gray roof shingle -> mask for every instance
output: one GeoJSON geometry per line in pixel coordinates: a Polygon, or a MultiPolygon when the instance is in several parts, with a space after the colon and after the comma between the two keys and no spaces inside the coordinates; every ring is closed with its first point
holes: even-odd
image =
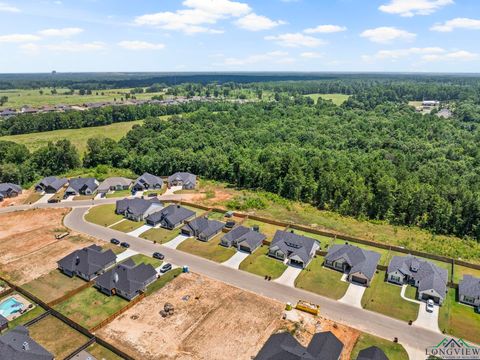
{"type": "Polygon", "coordinates": [[[183,182],[184,186],[189,186],[195,187],[196,183],[196,175],[186,172],[178,172],[168,177],[168,181],[170,185],[172,182],[179,181],[183,182]]]}
{"type": "Polygon", "coordinates": [[[470,275],[464,275],[463,279],[459,284],[459,294],[462,295],[475,298],[480,298],[480,278],[477,278],[470,275]]]}
{"type": "Polygon", "coordinates": [[[270,248],[278,246],[281,251],[285,253],[291,253],[290,257],[295,255],[300,257],[304,263],[308,263],[312,257],[310,255],[313,248],[317,243],[315,239],[300,235],[294,233],[289,231],[277,230],[271,243],[270,248]]]}
{"type": "Polygon", "coordinates": [[[132,184],[132,180],[124,177],[111,177],[106,179],[99,185],[98,190],[100,192],[107,192],[109,191],[111,187],[121,186],[122,187],[128,187],[132,184]]]}
{"type": "Polygon", "coordinates": [[[130,199],[126,198],[124,199],[116,201],[116,209],[117,213],[123,214],[128,211],[131,214],[135,216],[140,216],[144,214],[148,210],[152,204],[163,204],[158,198],[147,199],[139,198],[132,198],[130,199]]]}
{"type": "Polygon", "coordinates": [[[93,244],[91,246],[75,251],[58,261],[58,265],[64,269],[73,272],[77,271],[84,274],[91,276],[105,268],[109,264],[116,261],[116,256],[113,251],[109,249],[105,251],[98,245],[93,244]]]}
{"type": "Polygon", "coordinates": [[[17,192],[21,192],[22,190],[22,188],[18,185],[11,183],[0,183],[0,194],[7,196],[12,190],[17,192]]]}
{"type": "Polygon", "coordinates": [[[148,187],[146,188],[161,187],[163,186],[163,180],[159,177],[146,172],[140,176],[135,182],[133,186],[135,187],[139,186],[143,188],[148,187]]]}
{"type": "Polygon", "coordinates": [[[97,189],[98,185],[97,179],[93,178],[74,178],[69,180],[69,188],[70,188],[76,191],[77,193],[86,188],[90,189],[93,192],[97,189]]]}
{"type": "Polygon", "coordinates": [[[222,241],[227,241],[230,245],[234,242],[240,243],[244,243],[244,242],[248,244],[250,248],[255,248],[265,240],[266,236],[245,226],[237,226],[229,232],[224,236],[222,237],[222,241]]]}
{"type": "Polygon", "coordinates": [[[23,326],[18,326],[4,335],[0,336],[0,358],[3,360],[53,360],[53,355],[33,340],[29,335],[29,330],[23,326]]]}
{"type": "Polygon", "coordinates": [[[388,358],[383,351],[379,348],[375,346],[371,346],[371,347],[364,349],[360,351],[356,360],[389,360],[388,358]]]}
{"type": "Polygon", "coordinates": [[[325,257],[325,260],[333,262],[343,258],[350,267],[349,274],[357,273],[361,273],[371,280],[376,271],[377,265],[381,255],[373,251],[366,250],[349,244],[336,244],[331,247],[325,257]]]}
{"type": "Polygon", "coordinates": [[[168,223],[172,225],[178,224],[194,216],[195,216],[195,212],[179,205],[172,204],[159,211],[151,214],[147,216],[146,220],[149,221],[156,222],[154,223],[164,222],[168,223]]]}
{"type": "Polygon", "coordinates": [[[45,188],[49,187],[57,191],[63,187],[64,185],[68,183],[68,179],[64,178],[59,178],[55,176],[50,176],[42,179],[35,187],[40,186],[45,189],[45,188]]]}
{"type": "Polygon", "coordinates": [[[198,236],[204,236],[208,238],[219,231],[223,228],[225,224],[219,221],[215,220],[210,220],[204,217],[198,217],[187,224],[182,228],[188,231],[192,231],[198,236]]]}

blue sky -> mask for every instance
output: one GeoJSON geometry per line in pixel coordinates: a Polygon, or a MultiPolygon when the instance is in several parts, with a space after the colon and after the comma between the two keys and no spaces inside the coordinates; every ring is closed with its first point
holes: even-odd
{"type": "Polygon", "coordinates": [[[100,71],[389,71],[412,72],[480,72],[480,1],[475,0],[136,0],[0,0],[0,73],[25,72],[48,72],[54,70],[63,72],[100,71]]]}

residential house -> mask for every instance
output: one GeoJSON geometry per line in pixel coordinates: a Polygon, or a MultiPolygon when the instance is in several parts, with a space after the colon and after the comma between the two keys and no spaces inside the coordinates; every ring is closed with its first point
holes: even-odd
{"type": "Polygon", "coordinates": [[[101,194],[105,194],[111,191],[115,191],[128,190],[132,184],[132,180],[124,177],[112,177],[105,179],[98,187],[97,192],[101,194]]]}
{"type": "Polygon", "coordinates": [[[4,316],[0,314],[0,333],[4,330],[8,328],[8,321],[4,316]]]}
{"type": "Polygon", "coordinates": [[[156,198],[148,199],[148,200],[141,198],[130,198],[132,199],[125,198],[125,199],[116,201],[116,208],[115,212],[124,216],[124,217],[133,221],[142,221],[146,218],[151,214],[160,210],[163,208],[163,204],[160,200],[156,198]]]}
{"type": "Polygon", "coordinates": [[[156,226],[160,224],[161,227],[172,230],[183,224],[185,222],[194,218],[196,214],[195,212],[191,210],[181,206],[177,204],[173,204],[166,207],[159,211],[152,213],[146,217],[146,223],[152,226],[156,226]]]}
{"type": "Polygon", "coordinates": [[[65,192],[65,198],[69,196],[86,195],[90,195],[94,194],[97,189],[99,185],[98,181],[94,178],[74,178],[69,180],[69,184],[65,192]]]}
{"type": "Polygon", "coordinates": [[[315,334],[307,347],[302,346],[289,332],[284,332],[271,335],[267,341],[254,359],[257,360],[275,360],[279,359],[300,360],[337,360],[340,358],[344,345],[332,332],[328,331],[315,334]]]}
{"type": "Polygon", "coordinates": [[[237,248],[237,250],[252,253],[259,247],[261,246],[263,242],[266,238],[266,236],[250,228],[243,226],[238,226],[234,228],[224,236],[222,238],[220,244],[226,247],[230,247],[233,246],[237,248]]]}
{"type": "Polygon", "coordinates": [[[0,112],[0,117],[5,119],[16,115],[18,113],[14,110],[10,109],[6,109],[0,112]]]}
{"type": "Polygon", "coordinates": [[[139,191],[152,190],[161,189],[163,185],[163,181],[160,177],[150,174],[146,172],[135,181],[133,186],[133,190],[135,191],[139,191]]]}
{"type": "Polygon", "coordinates": [[[379,348],[375,346],[371,346],[371,347],[361,350],[358,355],[356,360],[389,360],[388,358],[383,351],[379,348]]]}
{"type": "Polygon", "coordinates": [[[277,230],[273,239],[270,245],[268,255],[283,261],[288,261],[289,265],[305,268],[314,256],[319,248],[319,243],[314,239],[301,235],[296,234],[292,231],[287,231],[277,230]]]}
{"type": "Polygon", "coordinates": [[[107,295],[118,295],[130,301],[146,290],[147,286],[156,280],[157,276],[157,272],[152,265],[143,263],[136,265],[134,261],[129,258],[98,277],[95,282],[95,286],[101,291],[107,295]]]}
{"type": "Polygon", "coordinates": [[[44,192],[48,194],[53,194],[57,192],[62,188],[68,183],[68,179],[64,178],[60,178],[53,176],[43,178],[39,183],[38,182],[35,186],[35,191],[40,192],[44,192]]]}
{"type": "Polygon", "coordinates": [[[406,256],[393,256],[389,264],[387,271],[387,281],[398,284],[409,284],[418,288],[418,300],[424,300],[432,299],[438,304],[442,304],[447,292],[448,276],[448,270],[440,267],[428,261],[410,255],[406,256]]]}
{"type": "Polygon", "coordinates": [[[194,189],[196,185],[196,175],[186,172],[177,172],[169,177],[168,179],[168,183],[169,187],[176,186],[182,186],[183,189],[194,189]]]}
{"type": "Polygon", "coordinates": [[[54,356],[30,337],[28,328],[24,326],[18,326],[0,337],[0,359],[13,360],[53,360],[54,356]]]}
{"type": "Polygon", "coordinates": [[[477,278],[470,275],[464,275],[463,280],[459,283],[458,292],[460,302],[477,307],[480,311],[480,278],[477,278]]]}
{"type": "Polygon", "coordinates": [[[440,110],[435,114],[438,117],[447,119],[453,116],[453,114],[448,108],[444,108],[440,110]]]}
{"type": "Polygon", "coordinates": [[[342,245],[338,244],[332,246],[325,257],[324,265],[333,269],[346,273],[348,281],[364,285],[368,287],[376,271],[376,268],[381,255],[376,252],[365,250],[356,246],[345,244],[342,245]]]}
{"type": "Polygon", "coordinates": [[[89,281],[101,274],[109,267],[115,264],[116,260],[116,256],[112,250],[103,251],[102,247],[96,245],[92,245],[71,253],[57,262],[59,268],[62,272],[71,277],[75,276],[75,275],[87,281],[89,281]]]}
{"type": "Polygon", "coordinates": [[[0,201],[4,201],[2,200],[6,198],[16,197],[20,194],[22,193],[22,188],[18,185],[11,183],[0,183],[0,201]]]}
{"type": "Polygon", "coordinates": [[[225,224],[222,222],[214,220],[210,220],[205,217],[199,217],[191,221],[181,228],[181,234],[188,236],[193,236],[202,241],[208,241],[221,231],[225,224]]]}

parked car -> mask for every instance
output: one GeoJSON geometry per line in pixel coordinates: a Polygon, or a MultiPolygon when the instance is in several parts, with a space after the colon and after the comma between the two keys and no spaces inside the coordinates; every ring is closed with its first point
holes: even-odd
{"type": "Polygon", "coordinates": [[[165,273],[171,270],[172,268],[172,264],[168,263],[166,264],[165,264],[160,268],[160,272],[163,273],[165,273]]]}
{"type": "Polygon", "coordinates": [[[234,217],[233,216],[233,211],[228,211],[223,215],[228,218],[234,217]]]}
{"type": "Polygon", "coordinates": [[[427,312],[433,312],[434,310],[434,301],[432,299],[428,299],[430,300],[427,300],[426,307],[427,312]]]}
{"type": "Polygon", "coordinates": [[[130,244],[126,242],[121,242],[120,245],[121,247],[128,248],[130,247],[130,244]]]}
{"type": "Polygon", "coordinates": [[[119,245],[120,243],[121,242],[117,239],[113,238],[110,240],[111,243],[115,245],[119,245]]]}
{"type": "Polygon", "coordinates": [[[51,203],[56,203],[60,202],[60,199],[56,198],[51,198],[46,202],[51,203]]]}
{"type": "Polygon", "coordinates": [[[158,195],[158,193],[150,193],[146,196],[152,198],[153,197],[157,197],[158,195]]]}
{"type": "Polygon", "coordinates": [[[154,252],[152,256],[154,256],[152,257],[160,260],[164,260],[165,256],[162,254],[158,252],[154,252]]]}
{"type": "Polygon", "coordinates": [[[230,229],[232,229],[236,224],[236,222],[232,220],[230,220],[226,222],[225,228],[230,229]]]}

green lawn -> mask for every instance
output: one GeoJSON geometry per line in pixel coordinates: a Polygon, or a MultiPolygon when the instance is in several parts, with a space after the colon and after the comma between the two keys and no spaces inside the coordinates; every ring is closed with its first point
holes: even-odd
{"type": "Polygon", "coordinates": [[[403,299],[400,295],[401,287],[384,281],[385,277],[385,271],[381,271],[375,275],[369,288],[367,288],[362,298],[362,307],[368,310],[378,312],[391,317],[406,321],[410,320],[415,321],[418,315],[419,305],[403,299]]]}
{"type": "Polygon", "coordinates": [[[452,289],[449,289],[447,296],[443,304],[440,308],[439,323],[440,330],[456,337],[472,341],[476,343],[480,343],[480,314],[474,312],[474,308],[470,306],[462,304],[456,301],[456,290],[452,289]]]}
{"type": "Polygon", "coordinates": [[[233,248],[227,248],[223,246],[219,245],[221,237],[225,235],[221,232],[209,241],[205,242],[201,241],[194,238],[190,238],[181,243],[176,249],[187,252],[219,263],[223,262],[227,260],[235,254],[236,250],[233,248]]]}
{"type": "Polygon", "coordinates": [[[85,220],[89,222],[97,224],[103,226],[109,226],[123,219],[123,216],[115,213],[115,209],[116,205],[114,204],[107,204],[103,205],[98,205],[90,208],[88,212],[85,216],[85,220]]]}
{"type": "Polygon", "coordinates": [[[96,343],[95,343],[86,349],[93,356],[97,359],[104,360],[122,360],[122,358],[118,356],[117,355],[106,348],[96,343]]]}
{"type": "Polygon", "coordinates": [[[44,313],[46,311],[41,307],[35,304],[35,307],[31,310],[24,314],[16,318],[9,322],[9,329],[12,329],[19,325],[23,325],[31,320],[32,320],[44,313]]]}
{"type": "Polygon", "coordinates": [[[38,201],[43,195],[37,192],[35,192],[31,194],[24,200],[24,204],[32,204],[38,201]]]}
{"type": "Polygon", "coordinates": [[[128,190],[121,190],[115,191],[112,193],[108,193],[106,194],[106,198],[122,198],[131,196],[131,190],[127,189],[128,190]]]}
{"type": "Polygon", "coordinates": [[[315,93],[317,94],[312,94],[304,95],[311,98],[315,101],[315,104],[320,96],[321,98],[326,100],[330,100],[336,105],[340,105],[344,103],[349,97],[349,95],[339,94],[321,94],[315,93]]]}
{"type": "Polygon", "coordinates": [[[311,261],[311,262],[304,271],[302,271],[295,281],[295,286],[302,289],[335,299],[340,299],[345,293],[349,285],[347,282],[341,281],[342,273],[322,266],[325,258],[318,256],[311,261]]]}
{"type": "Polygon", "coordinates": [[[164,287],[166,284],[182,273],[182,269],[180,268],[176,268],[160,276],[155,282],[148,286],[146,293],[147,296],[152,294],[164,287]]]}
{"type": "Polygon", "coordinates": [[[92,195],[79,195],[74,197],[73,200],[92,200],[94,199],[96,195],[94,194],[92,195]]]}
{"type": "Polygon", "coordinates": [[[144,223],[140,221],[138,222],[132,221],[128,219],[124,219],[124,220],[113,226],[110,228],[112,229],[123,232],[127,233],[137,229],[144,225],[144,223]]]}
{"type": "Polygon", "coordinates": [[[294,233],[299,235],[308,237],[317,240],[321,245],[320,249],[322,250],[326,250],[333,240],[333,238],[320,235],[312,233],[294,229],[290,229],[294,231],[294,233]]]}
{"type": "Polygon", "coordinates": [[[128,301],[118,296],[108,296],[102,293],[94,287],[90,287],[54,307],[58,311],[87,328],[92,328],[107,318],[121,309],[128,304],[128,301]]]}
{"type": "Polygon", "coordinates": [[[57,269],[55,269],[49,273],[38,278],[24,285],[23,288],[42,300],[48,303],[85,284],[85,281],[77,277],[70,278],[57,269]]]}
{"type": "Polygon", "coordinates": [[[257,221],[255,220],[248,219],[242,224],[247,227],[252,227],[256,225],[260,226],[259,227],[259,232],[265,235],[266,235],[268,241],[272,240],[277,230],[283,230],[286,228],[266,223],[257,221]]]}
{"type": "Polygon", "coordinates": [[[366,333],[363,333],[359,336],[350,356],[351,359],[355,359],[358,357],[358,353],[362,350],[372,346],[376,346],[383,350],[389,360],[408,360],[409,358],[407,353],[403,346],[397,343],[380,338],[366,333]]]}
{"type": "Polygon", "coordinates": [[[177,230],[169,230],[162,228],[153,228],[149,230],[148,230],[140,235],[142,238],[161,244],[165,243],[173,239],[177,236],[178,236],[180,232],[177,228],[177,230]]]}
{"type": "Polygon", "coordinates": [[[227,220],[224,215],[226,214],[222,212],[218,212],[212,211],[208,213],[208,218],[212,220],[227,221],[227,220]]]}
{"type": "Polygon", "coordinates": [[[410,299],[415,300],[417,300],[417,288],[416,288],[412,286],[408,285],[405,292],[405,296],[410,299]]]}
{"type": "Polygon", "coordinates": [[[268,246],[263,245],[254,252],[254,253],[250,255],[240,264],[239,269],[258,275],[263,277],[267,275],[272,277],[274,279],[280,277],[287,268],[285,264],[279,260],[277,260],[266,255],[268,252],[268,246]]]}
{"type": "Polygon", "coordinates": [[[152,258],[154,257],[147,256],[143,254],[137,254],[131,257],[131,258],[137,265],[142,263],[147,264],[149,264],[156,268],[162,264],[162,261],[158,259],[152,258]]]}
{"type": "Polygon", "coordinates": [[[462,281],[464,275],[471,275],[475,277],[480,278],[480,270],[469,268],[463,266],[455,265],[454,268],[454,273],[453,282],[457,284],[462,281]]]}

